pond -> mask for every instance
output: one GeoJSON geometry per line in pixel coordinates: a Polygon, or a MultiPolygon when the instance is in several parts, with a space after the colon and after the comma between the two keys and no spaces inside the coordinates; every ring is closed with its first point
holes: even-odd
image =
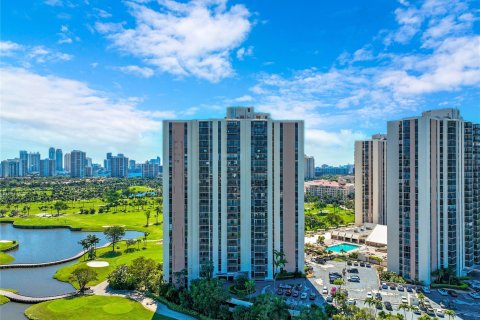
{"type": "Polygon", "coordinates": [[[12,302],[8,302],[8,303],[1,305],[0,306],[0,319],[16,320],[20,320],[29,319],[24,315],[24,311],[28,308],[32,305],[27,304],[23,304],[12,302]]]}

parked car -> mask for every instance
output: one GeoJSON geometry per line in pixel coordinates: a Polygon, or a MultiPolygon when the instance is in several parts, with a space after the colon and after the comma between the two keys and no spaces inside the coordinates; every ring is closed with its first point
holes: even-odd
{"type": "Polygon", "coordinates": [[[360,264],[358,264],[362,267],[365,267],[365,262],[360,262],[360,264]]]}
{"type": "Polygon", "coordinates": [[[312,292],[311,292],[309,296],[310,301],[311,300],[315,300],[316,298],[316,294],[312,292]]]}
{"type": "Polygon", "coordinates": [[[403,292],[405,289],[402,285],[398,285],[397,290],[403,292]]]}
{"type": "Polygon", "coordinates": [[[371,264],[370,263],[366,263],[366,265],[364,265],[368,268],[371,268],[371,264]]]}
{"type": "Polygon", "coordinates": [[[329,278],[330,277],[342,278],[342,275],[340,273],[336,272],[330,272],[329,274],[329,278]]]}
{"type": "Polygon", "coordinates": [[[299,292],[295,290],[293,290],[292,293],[292,297],[298,297],[299,296],[299,292]]]}
{"type": "Polygon", "coordinates": [[[360,277],[355,275],[348,277],[348,281],[353,282],[360,282],[360,277]]]}
{"type": "Polygon", "coordinates": [[[394,311],[393,310],[391,303],[389,301],[385,301],[384,304],[385,308],[390,311],[394,311]]]}
{"type": "Polygon", "coordinates": [[[407,292],[408,292],[412,293],[413,291],[413,287],[409,286],[406,287],[407,292]]]}
{"type": "Polygon", "coordinates": [[[438,288],[438,293],[443,296],[447,296],[448,294],[448,292],[444,289],[440,288],[439,290],[438,288]]]}
{"type": "Polygon", "coordinates": [[[349,273],[353,273],[358,274],[359,272],[357,268],[350,268],[346,271],[349,273]]]}
{"type": "Polygon", "coordinates": [[[375,292],[375,299],[381,301],[382,301],[382,297],[381,293],[377,292],[376,294],[375,292]]]}
{"type": "Polygon", "coordinates": [[[382,284],[382,289],[388,289],[388,285],[384,282],[382,284]]]}
{"type": "Polygon", "coordinates": [[[427,307],[426,312],[427,314],[431,316],[435,316],[436,315],[434,309],[431,307],[427,307]]]}
{"type": "Polygon", "coordinates": [[[383,304],[379,301],[377,301],[375,305],[376,309],[381,310],[383,310],[383,304]]]}
{"type": "Polygon", "coordinates": [[[350,305],[356,305],[356,300],[352,298],[350,298],[347,300],[347,304],[350,305]]]}
{"type": "Polygon", "coordinates": [[[408,299],[406,297],[402,297],[401,302],[405,304],[408,304],[408,299]]]}
{"type": "Polygon", "coordinates": [[[391,283],[389,287],[390,287],[391,290],[396,290],[396,286],[395,283],[391,283]]]}
{"type": "Polygon", "coordinates": [[[328,297],[327,295],[326,302],[328,303],[332,303],[333,301],[333,296],[329,295],[328,297]]]}
{"type": "Polygon", "coordinates": [[[355,266],[359,266],[359,263],[357,261],[352,264],[355,266]]]}
{"type": "Polygon", "coordinates": [[[347,265],[349,266],[352,266],[353,264],[353,262],[351,261],[347,261],[347,265]]]}
{"type": "Polygon", "coordinates": [[[449,289],[448,292],[449,295],[453,297],[458,297],[458,295],[456,291],[455,290],[449,289]]]}
{"type": "Polygon", "coordinates": [[[436,309],[436,313],[437,317],[439,317],[443,318],[445,315],[444,311],[441,309],[436,309]]]}
{"type": "Polygon", "coordinates": [[[421,313],[420,309],[416,306],[412,306],[411,309],[412,307],[412,312],[417,315],[420,315],[421,313]]]}
{"type": "Polygon", "coordinates": [[[300,298],[302,299],[306,299],[307,297],[307,292],[306,294],[305,292],[301,294],[300,298]]]}
{"type": "Polygon", "coordinates": [[[328,294],[328,290],[327,286],[324,286],[322,291],[322,295],[323,294],[327,295],[328,294]]]}
{"type": "Polygon", "coordinates": [[[285,292],[286,297],[287,296],[291,296],[292,294],[292,290],[290,289],[286,289],[285,292]]]}
{"type": "Polygon", "coordinates": [[[337,290],[337,288],[336,287],[332,287],[330,293],[333,297],[334,296],[337,290]]]}
{"type": "Polygon", "coordinates": [[[448,304],[448,301],[446,300],[442,300],[439,305],[440,305],[441,308],[447,308],[448,304]]]}
{"type": "Polygon", "coordinates": [[[283,295],[283,291],[280,287],[279,290],[278,288],[276,293],[279,295],[283,295]]]}
{"type": "Polygon", "coordinates": [[[367,299],[370,298],[372,298],[373,297],[372,292],[368,292],[367,295],[367,299]]]}
{"type": "Polygon", "coordinates": [[[430,288],[426,286],[424,286],[423,288],[422,286],[422,291],[427,294],[431,293],[430,288]]]}

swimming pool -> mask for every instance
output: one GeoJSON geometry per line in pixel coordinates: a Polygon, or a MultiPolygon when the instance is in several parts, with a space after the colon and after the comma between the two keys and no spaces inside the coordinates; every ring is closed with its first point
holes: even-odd
{"type": "Polygon", "coordinates": [[[344,243],[340,244],[339,244],[331,246],[326,249],[328,251],[340,253],[342,252],[342,250],[346,252],[356,249],[360,247],[359,245],[344,243]]]}

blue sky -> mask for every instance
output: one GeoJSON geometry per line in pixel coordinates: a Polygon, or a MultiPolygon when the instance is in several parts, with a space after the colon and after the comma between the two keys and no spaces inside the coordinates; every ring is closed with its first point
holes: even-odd
{"type": "Polygon", "coordinates": [[[2,1],[0,41],[1,159],[15,157],[20,149],[39,151],[46,157],[50,145],[66,150],[81,149],[99,163],[106,152],[123,153],[139,162],[161,154],[161,119],[223,118],[226,105],[250,105],[279,119],[305,119],[306,154],[315,156],[317,165],[353,163],[353,142],[386,130],[386,121],[416,115],[425,110],[446,107],[458,107],[465,119],[480,122],[480,1],[429,0],[425,1],[346,1],[252,1],[201,0],[176,2],[169,0],[150,1],[48,0],[44,1],[2,1]]]}

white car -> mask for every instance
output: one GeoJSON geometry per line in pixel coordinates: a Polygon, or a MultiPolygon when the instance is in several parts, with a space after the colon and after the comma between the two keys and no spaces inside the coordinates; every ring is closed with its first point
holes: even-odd
{"type": "Polygon", "coordinates": [[[372,292],[368,292],[367,294],[367,298],[373,298],[372,292]]]}
{"type": "Polygon", "coordinates": [[[356,305],[356,300],[352,298],[350,298],[349,300],[348,298],[347,304],[350,305],[356,305]]]}
{"type": "Polygon", "coordinates": [[[441,309],[436,309],[435,312],[436,310],[436,314],[438,317],[442,317],[443,318],[445,314],[443,310],[441,309]]]}
{"type": "Polygon", "coordinates": [[[307,295],[308,296],[306,292],[303,292],[300,297],[302,299],[307,299],[307,295]]]}
{"type": "Polygon", "coordinates": [[[327,286],[324,286],[322,291],[322,295],[323,294],[327,295],[328,294],[328,290],[327,286]]]}
{"type": "Polygon", "coordinates": [[[402,297],[401,302],[405,304],[408,304],[408,299],[406,297],[402,297]]]}
{"type": "Polygon", "coordinates": [[[448,294],[448,292],[444,289],[438,289],[438,293],[443,296],[447,296],[448,294]]]}
{"type": "Polygon", "coordinates": [[[426,286],[425,285],[422,289],[423,292],[428,294],[431,293],[430,288],[426,286]]]}

